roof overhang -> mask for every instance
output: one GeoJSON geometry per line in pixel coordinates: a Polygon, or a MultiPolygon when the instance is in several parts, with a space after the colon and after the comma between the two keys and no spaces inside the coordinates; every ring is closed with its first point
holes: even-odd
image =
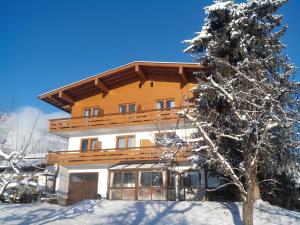
{"type": "Polygon", "coordinates": [[[183,83],[192,82],[197,82],[192,73],[198,71],[205,69],[202,65],[195,63],[160,62],[143,62],[137,61],[93,76],[87,78],[40,95],[38,98],[69,113],[71,112],[71,107],[75,101],[79,99],[83,96],[101,93],[106,94],[119,84],[127,80],[129,81],[139,79],[142,83],[148,80],[147,74],[158,74],[166,76],[170,75],[179,76],[183,83]]]}

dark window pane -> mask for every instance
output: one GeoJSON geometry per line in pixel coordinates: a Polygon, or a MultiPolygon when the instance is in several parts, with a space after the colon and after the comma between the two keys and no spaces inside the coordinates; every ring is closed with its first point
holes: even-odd
{"type": "Polygon", "coordinates": [[[134,104],[129,104],[128,109],[129,112],[135,112],[136,110],[136,105],[134,104]]]}
{"type": "Polygon", "coordinates": [[[201,177],[199,172],[190,172],[191,186],[192,187],[196,188],[199,187],[200,187],[201,183],[201,177]]]}
{"type": "Polygon", "coordinates": [[[156,109],[163,109],[164,107],[164,101],[162,100],[158,100],[156,103],[156,109]]]}
{"type": "Polygon", "coordinates": [[[168,195],[167,200],[171,200],[172,201],[176,200],[176,194],[175,189],[168,189],[168,195]]]}
{"type": "Polygon", "coordinates": [[[196,172],[187,172],[185,173],[184,184],[185,187],[189,187],[196,188],[200,187],[201,183],[201,178],[200,173],[195,171],[196,172]]]}
{"type": "Polygon", "coordinates": [[[123,173],[123,187],[135,187],[135,173],[131,173],[129,172],[127,173],[123,173]]]}
{"type": "Polygon", "coordinates": [[[152,173],[150,172],[141,172],[141,182],[140,182],[142,187],[151,187],[151,177],[152,173]]]}
{"type": "Polygon", "coordinates": [[[152,172],[152,186],[162,186],[162,173],[160,172],[152,172]]]}
{"type": "Polygon", "coordinates": [[[218,177],[215,173],[209,172],[208,171],[207,180],[207,186],[211,188],[215,188],[221,185],[220,184],[218,177]]]}
{"type": "Polygon", "coordinates": [[[175,103],[174,100],[166,100],[166,108],[170,109],[168,108],[174,108],[175,107],[175,103]]]}
{"type": "Polygon", "coordinates": [[[175,186],[175,178],[176,174],[172,172],[169,173],[168,187],[170,188],[174,188],[175,186]]]}
{"type": "Polygon", "coordinates": [[[97,181],[98,179],[98,174],[85,174],[85,180],[88,181],[97,181]]]}
{"type": "Polygon", "coordinates": [[[83,177],[82,174],[70,174],[71,183],[72,182],[82,182],[83,181],[83,177]]]}
{"type": "Polygon", "coordinates": [[[122,173],[113,173],[113,180],[112,187],[122,187],[122,173]]]}
{"type": "Polygon", "coordinates": [[[126,113],[126,108],[127,108],[125,104],[121,104],[123,105],[119,105],[119,112],[122,113],[126,113]]]}
{"type": "Polygon", "coordinates": [[[85,140],[81,140],[81,151],[86,152],[88,149],[88,139],[83,139],[85,140]]]}

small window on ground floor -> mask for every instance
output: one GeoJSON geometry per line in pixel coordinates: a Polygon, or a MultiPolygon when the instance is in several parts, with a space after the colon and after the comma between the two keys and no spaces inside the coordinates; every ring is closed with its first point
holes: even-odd
{"type": "Polygon", "coordinates": [[[199,172],[197,171],[189,171],[184,173],[184,177],[183,181],[184,183],[184,187],[193,188],[199,188],[201,185],[201,176],[199,172]]]}
{"type": "Polygon", "coordinates": [[[115,200],[134,200],[135,198],[135,194],[136,172],[126,171],[124,172],[112,172],[110,175],[110,199],[115,200]]]}
{"type": "Polygon", "coordinates": [[[207,174],[207,187],[210,188],[216,188],[220,186],[220,182],[218,177],[216,173],[212,171],[208,171],[207,174]]]}

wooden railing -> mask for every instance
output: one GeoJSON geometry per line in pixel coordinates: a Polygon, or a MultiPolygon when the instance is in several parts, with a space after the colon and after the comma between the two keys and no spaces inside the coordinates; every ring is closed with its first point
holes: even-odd
{"type": "Polygon", "coordinates": [[[78,117],[58,119],[54,119],[50,120],[49,130],[52,132],[58,131],[78,129],[84,129],[101,128],[119,126],[134,125],[154,123],[169,122],[173,122],[177,120],[178,116],[176,113],[180,110],[179,106],[178,108],[174,108],[167,110],[150,110],[139,112],[130,113],[122,114],[118,113],[110,114],[106,114],[101,116],[87,117],[78,117]]]}
{"type": "MultiPolygon", "coordinates": [[[[112,164],[124,162],[129,163],[136,161],[158,161],[162,159],[163,153],[163,149],[156,147],[134,147],[136,148],[124,149],[106,149],[94,151],[80,152],[82,151],[69,151],[49,152],[47,156],[47,164],[58,164],[62,165],[73,164],[97,164],[101,163],[106,164],[112,164]]],[[[187,158],[191,155],[191,151],[186,148],[184,148],[177,152],[175,157],[176,161],[187,161],[187,158]]]]}

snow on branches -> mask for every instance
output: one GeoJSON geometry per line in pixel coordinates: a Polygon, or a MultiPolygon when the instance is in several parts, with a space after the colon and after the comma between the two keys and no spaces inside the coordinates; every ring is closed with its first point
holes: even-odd
{"type": "Polygon", "coordinates": [[[197,61],[201,63],[206,67],[206,71],[197,73],[198,85],[194,90],[197,96],[195,111],[182,114],[193,123],[197,130],[194,134],[194,138],[202,137],[204,141],[192,144],[195,154],[204,159],[205,163],[227,177],[240,191],[244,202],[248,201],[253,193],[253,186],[256,181],[258,170],[262,173],[274,173],[279,169],[290,168],[299,163],[300,103],[300,83],[294,81],[295,67],[282,52],[285,47],[281,40],[288,26],[284,26],[278,31],[282,21],[282,16],[275,14],[278,8],[285,4],[288,0],[249,0],[243,3],[234,3],[234,1],[218,1],[205,8],[206,18],[201,31],[197,33],[195,38],[184,41],[188,46],[184,51],[195,55],[197,61]],[[209,146],[199,151],[202,145],[209,146]]]}

